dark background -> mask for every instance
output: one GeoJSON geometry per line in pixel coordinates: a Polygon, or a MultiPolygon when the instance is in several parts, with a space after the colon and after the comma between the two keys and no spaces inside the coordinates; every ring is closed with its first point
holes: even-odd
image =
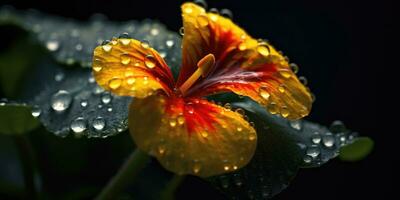
{"type": "MultiPolygon", "coordinates": [[[[389,48],[389,31],[394,25],[392,13],[395,7],[388,2],[378,1],[374,2],[342,0],[329,1],[313,0],[308,1],[266,0],[261,1],[251,0],[238,1],[218,0],[208,0],[208,7],[227,8],[233,11],[234,21],[245,29],[251,35],[257,38],[266,38],[301,68],[299,74],[307,77],[310,86],[316,98],[310,120],[328,125],[334,120],[340,119],[351,129],[376,141],[374,152],[365,160],[355,163],[345,163],[335,160],[320,168],[301,170],[288,189],[278,195],[275,199],[345,199],[349,198],[366,199],[387,199],[390,192],[394,190],[394,162],[398,160],[389,136],[397,132],[385,133],[377,121],[382,117],[381,109],[386,106],[377,101],[383,97],[379,84],[381,76],[379,72],[390,70],[385,54],[389,48]]],[[[123,20],[151,18],[166,24],[170,30],[178,31],[181,25],[180,5],[183,1],[172,0],[156,1],[77,0],[60,1],[62,0],[18,1],[14,0],[3,3],[12,5],[18,9],[34,8],[47,13],[84,20],[88,19],[93,13],[103,13],[113,20],[123,20]]],[[[187,178],[178,191],[178,199],[218,199],[222,196],[202,182],[194,178],[187,178]]]]}

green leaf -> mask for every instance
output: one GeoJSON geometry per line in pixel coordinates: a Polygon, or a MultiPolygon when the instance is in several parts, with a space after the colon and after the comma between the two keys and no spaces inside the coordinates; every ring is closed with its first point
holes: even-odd
{"type": "Polygon", "coordinates": [[[123,33],[127,33],[131,37],[140,40],[145,40],[162,55],[164,55],[167,62],[172,68],[173,74],[177,74],[181,59],[181,39],[179,35],[166,29],[165,26],[155,21],[147,20],[140,22],[136,21],[116,22],[110,21],[104,16],[99,14],[95,15],[87,22],[80,22],[70,19],[43,14],[33,10],[27,11],[16,11],[9,7],[2,7],[0,10],[0,25],[7,25],[5,24],[15,25],[31,33],[55,58],[60,63],[69,65],[74,64],[79,64],[84,67],[91,67],[93,49],[105,40],[109,40],[113,37],[117,37],[123,33]]]}
{"type": "Polygon", "coordinates": [[[360,137],[355,139],[352,143],[340,149],[339,158],[343,161],[347,161],[352,162],[362,160],[372,152],[374,146],[374,142],[371,138],[367,137],[360,137]]]}
{"type": "Polygon", "coordinates": [[[338,155],[338,150],[351,141],[350,135],[354,137],[349,131],[341,132],[332,131],[325,127],[308,121],[289,121],[278,116],[271,115],[255,102],[248,100],[242,102],[232,103],[232,107],[239,107],[246,110],[246,114],[250,121],[254,122],[258,137],[258,145],[254,156],[249,164],[236,172],[210,178],[211,183],[229,197],[233,199],[265,199],[270,198],[279,193],[286,188],[297,172],[301,168],[317,167],[325,163],[338,155]]]}
{"type": "Polygon", "coordinates": [[[0,54],[0,89],[4,92],[5,96],[9,97],[14,97],[19,94],[19,90],[23,81],[24,77],[29,71],[32,66],[37,60],[41,52],[39,48],[35,45],[29,42],[26,38],[22,38],[13,43],[10,48],[4,53],[0,54]]]}
{"type": "Polygon", "coordinates": [[[40,123],[32,116],[30,107],[29,107],[25,105],[11,104],[8,104],[4,105],[0,105],[0,133],[3,134],[13,135],[24,134],[29,132],[38,127],[40,123]]]}

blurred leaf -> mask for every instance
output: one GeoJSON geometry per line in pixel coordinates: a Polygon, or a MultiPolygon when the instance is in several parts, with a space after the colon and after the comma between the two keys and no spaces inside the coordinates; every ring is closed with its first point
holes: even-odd
{"type": "Polygon", "coordinates": [[[14,97],[18,94],[20,87],[22,81],[23,83],[23,78],[28,72],[30,67],[34,64],[41,52],[38,48],[27,40],[27,38],[22,38],[10,47],[6,52],[0,55],[0,85],[1,89],[7,97],[14,97]]]}
{"type": "MultiPolygon", "coordinates": [[[[181,38],[177,33],[169,31],[160,23],[149,20],[145,20],[141,22],[136,21],[114,22],[107,20],[105,16],[99,14],[95,15],[87,22],[80,22],[70,19],[43,14],[33,10],[25,11],[16,11],[11,7],[3,6],[0,10],[0,25],[10,24],[15,25],[33,34],[37,39],[55,58],[58,62],[70,65],[77,63],[84,67],[91,67],[93,49],[105,40],[109,40],[113,37],[117,37],[123,33],[127,33],[131,37],[140,40],[145,40],[162,55],[164,55],[169,66],[176,67],[180,67],[181,57],[181,38]]],[[[178,72],[174,68],[173,72],[178,72]]]]}
{"type": "Polygon", "coordinates": [[[255,199],[263,199],[270,198],[277,194],[287,187],[289,183],[294,177],[299,169],[303,167],[315,167],[319,166],[338,155],[339,148],[348,143],[344,140],[341,140],[342,137],[348,137],[350,133],[334,134],[327,128],[307,121],[289,121],[278,116],[271,115],[255,102],[247,100],[239,103],[233,103],[233,107],[240,107],[246,110],[246,114],[255,125],[258,135],[258,144],[256,152],[253,158],[249,164],[236,172],[211,178],[210,182],[225,193],[229,197],[233,199],[240,199],[244,198],[255,199]]]}
{"type": "Polygon", "coordinates": [[[0,105],[0,133],[3,134],[15,135],[28,133],[39,126],[39,121],[32,116],[30,107],[29,107],[25,105],[11,104],[7,104],[5,105],[0,105]]]}
{"type": "Polygon", "coordinates": [[[348,161],[352,162],[361,160],[363,159],[370,154],[373,149],[374,145],[374,141],[371,138],[367,137],[360,137],[355,139],[352,143],[340,149],[339,158],[344,161],[348,161]]]}

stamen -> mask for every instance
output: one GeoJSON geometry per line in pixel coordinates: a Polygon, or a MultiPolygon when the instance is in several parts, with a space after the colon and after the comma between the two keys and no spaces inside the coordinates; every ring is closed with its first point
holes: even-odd
{"type": "Polygon", "coordinates": [[[205,77],[210,73],[215,65],[215,58],[213,54],[209,54],[205,56],[197,63],[197,66],[198,68],[179,88],[183,95],[184,94],[185,94],[188,89],[200,78],[200,76],[204,78],[205,77]]]}

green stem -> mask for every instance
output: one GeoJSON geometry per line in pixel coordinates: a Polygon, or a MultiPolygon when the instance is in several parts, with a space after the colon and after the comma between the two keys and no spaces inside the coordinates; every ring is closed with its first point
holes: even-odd
{"type": "Polygon", "coordinates": [[[185,177],[185,176],[178,175],[174,175],[172,179],[168,182],[165,188],[162,192],[161,195],[161,199],[164,200],[171,200],[175,199],[175,193],[177,189],[183,181],[185,177]]]}
{"type": "Polygon", "coordinates": [[[151,158],[145,153],[137,149],[130,155],[130,156],[114,177],[111,179],[107,185],[96,198],[98,200],[104,200],[113,199],[124,190],[127,185],[133,181],[138,174],[146,165],[151,158]]]}
{"type": "Polygon", "coordinates": [[[14,141],[17,147],[21,164],[22,165],[24,178],[26,194],[25,194],[28,199],[37,199],[37,195],[34,178],[35,174],[35,161],[34,156],[33,149],[29,140],[26,136],[14,136],[14,141]]]}

